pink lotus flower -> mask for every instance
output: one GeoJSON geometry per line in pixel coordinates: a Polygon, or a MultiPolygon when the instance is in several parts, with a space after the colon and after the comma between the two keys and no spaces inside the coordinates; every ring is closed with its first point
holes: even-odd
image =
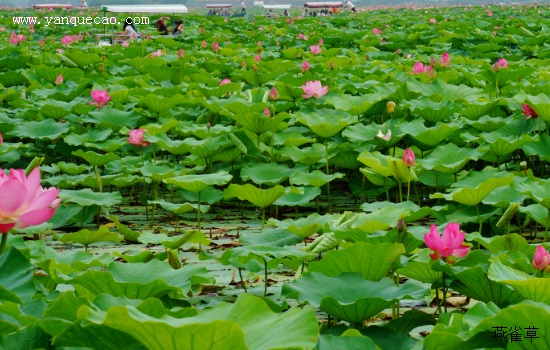
{"type": "Polygon", "coordinates": [[[27,39],[25,35],[21,34],[18,34],[17,36],[17,40],[20,42],[26,42],[27,39]]]}
{"type": "Polygon", "coordinates": [[[413,151],[409,148],[408,147],[405,151],[405,152],[402,159],[405,166],[409,167],[409,168],[414,166],[416,161],[415,160],[415,155],[413,151]]]}
{"type": "Polygon", "coordinates": [[[101,109],[103,107],[107,105],[111,98],[106,90],[92,90],[91,93],[92,98],[95,102],[89,102],[90,105],[94,105],[98,107],[97,108],[101,109]]]}
{"type": "Polygon", "coordinates": [[[328,86],[322,86],[321,82],[317,80],[315,81],[306,81],[306,83],[302,88],[305,93],[305,94],[301,96],[304,98],[309,98],[314,97],[318,99],[323,96],[327,94],[328,90],[328,86]]]}
{"type": "Polygon", "coordinates": [[[199,30],[201,34],[204,34],[205,30],[204,28],[200,28],[199,30]]]}
{"type": "Polygon", "coordinates": [[[69,45],[73,43],[73,38],[68,35],[66,35],[61,39],[61,43],[64,45],[69,45]]]}
{"type": "Polygon", "coordinates": [[[60,73],[60,76],[59,74],[55,81],[55,84],[58,85],[63,83],[63,77],[60,73]]]}
{"type": "Polygon", "coordinates": [[[11,169],[9,175],[6,175],[4,171],[0,168],[0,193],[2,193],[2,199],[0,202],[0,233],[5,234],[9,232],[14,227],[19,229],[42,224],[50,219],[53,215],[61,200],[57,197],[59,193],[58,189],[54,187],[45,189],[40,186],[40,173],[39,168],[34,168],[27,178],[24,170],[19,170],[11,169]]]}
{"type": "Polygon", "coordinates": [[[550,255],[546,249],[541,245],[539,245],[536,249],[533,257],[533,261],[532,263],[535,268],[540,271],[546,270],[550,264],[550,255]]]}
{"type": "Polygon", "coordinates": [[[39,46],[42,47],[43,47],[45,43],[44,40],[45,39],[40,39],[39,42],[39,46]]]}
{"type": "Polygon", "coordinates": [[[298,39],[302,40],[306,40],[309,38],[301,33],[300,34],[299,32],[298,39]]]}
{"type": "Polygon", "coordinates": [[[246,62],[244,61],[241,62],[241,67],[244,68],[246,67],[246,62]]]}
{"type": "Polygon", "coordinates": [[[270,91],[269,95],[268,95],[271,100],[278,100],[279,98],[279,94],[276,88],[274,87],[272,87],[270,91]]]}
{"type": "Polygon", "coordinates": [[[324,45],[324,40],[321,38],[320,37],[318,45],[320,46],[324,45]]]}
{"type": "Polygon", "coordinates": [[[494,71],[498,71],[501,69],[506,69],[508,68],[508,64],[506,59],[502,58],[501,58],[493,65],[493,69],[494,71]]]}
{"type": "Polygon", "coordinates": [[[219,50],[219,46],[218,42],[214,42],[212,45],[212,49],[215,53],[216,52],[219,50]]]}
{"type": "Polygon", "coordinates": [[[493,16],[493,12],[492,11],[488,11],[487,14],[487,16],[492,17],[493,16]]]}
{"type": "Polygon", "coordinates": [[[301,70],[304,72],[308,71],[310,68],[310,66],[308,62],[306,61],[304,61],[301,66],[301,70]]]}
{"type": "Polygon", "coordinates": [[[317,55],[321,53],[321,50],[319,46],[317,45],[313,45],[311,46],[310,47],[310,52],[315,55],[317,55]]]}
{"type": "Polygon", "coordinates": [[[183,59],[185,55],[185,51],[182,49],[180,49],[177,54],[178,58],[179,59],[183,59]]]}
{"type": "Polygon", "coordinates": [[[429,22],[432,24],[436,24],[437,22],[438,21],[434,18],[430,18],[429,22]]]}
{"type": "Polygon", "coordinates": [[[260,62],[261,60],[261,56],[258,54],[254,56],[254,60],[257,62],[260,62]]]}
{"type": "Polygon", "coordinates": [[[443,53],[440,59],[440,61],[439,63],[441,67],[449,67],[451,66],[450,55],[446,52],[444,53],[443,53]]]}
{"type": "Polygon", "coordinates": [[[391,138],[392,134],[391,130],[388,130],[387,134],[385,136],[381,130],[380,129],[376,137],[378,137],[387,141],[389,141],[391,138]]]}
{"type": "Polygon", "coordinates": [[[203,40],[202,45],[201,43],[202,48],[206,48],[207,47],[207,43],[206,40],[203,40]]]}
{"type": "Polygon", "coordinates": [[[264,113],[263,111],[264,115],[266,115],[268,117],[272,116],[271,115],[271,114],[268,108],[264,108],[264,113]]]}
{"type": "Polygon", "coordinates": [[[262,43],[263,42],[259,41],[257,42],[257,46],[261,48],[262,47],[262,43]]]}
{"type": "Polygon", "coordinates": [[[444,230],[444,232],[442,236],[435,225],[431,225],[429,233],[424,235],[425,245],[435,253],[430,254],[431,259],[436,260],[440,258],[445,258],[447,263],[451,263],[454,261],[449,257],[461,258],[468,254],[470,247],[464,244],[465,233],[460,230],[459,223],[448,223],[444,230]]]}
{"type": "Polygon", "coordinates": [[[220,86],[231,83],[230,79],[226,78],[225,78],[220,82],[220,86]]]}
{"type": "Polygon", "coordinates": [[[146,147],[150,145],[150,142],[146,141],[144,141],[143,136],[143,134],[147,131],[144,129],[139,129],[129,130],[129,138],[127,138],[127,141],[131,144],[138,147],[146,147]]]}
{"type": "Polygon", "coordinates": [[[411,74],[420,74],[425,73],[429,70],[429,66],[425,66],[422,62],[416,62],[414,65],[413,69],[411,72],[411,74]]]}
{"type": "Polygon", "coordinates": [[[162,50],[159,49],[159,50],[152,52],[150,55],[151,58],[158,57],[162,55],[163,54],[162,50]]]}
{"type": "Polygon", "coordinates": [[[0,135],[0,146],[3,142],[3,137],[1,132],[0,135]]]}
{"type": "Polygon", "coordinates": [[[538,115],[534,109],[530,106],[526,104],[522,104],[523,114],[526,118],[526,119],[537,118],[538,116],[538,115]]]}
{"type": "Polygon", "coordinates": [[[372,31],[372,33],[378,35],[382,34],[382,31],[381,30],[377,28],[373,28],[372,31]]]}

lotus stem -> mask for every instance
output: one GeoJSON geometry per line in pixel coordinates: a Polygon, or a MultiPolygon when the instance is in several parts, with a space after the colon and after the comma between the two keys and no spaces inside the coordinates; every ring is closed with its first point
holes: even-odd
{"type": "Polygon", "coordinates": [[[264,257],[264,297],[268,296],[267,295],[268,279],[268,269],[267,262],[264,257]]]}
{"type": "Polygon", "coordinates": [[[479,222],[479,230],[478,230],[480,235],[481,235],[483,222],[482,221],[482,220],[479,209],[479,205],[480,204],[476,205],[477,214],[479,222]]]}
{"type": "Polygon", "coordinates": [[[144,166],[144,160],[143,151],[143,147],[138,147],[140,148],[140,152],[141,158],[142,166],[144,166]]]}
{"type": "Polygon", "coordinates": [[[411,169],[409,169],[408,185],[407,188],[407,195],[406,200],[409,201],[410,195],[410,181],[411,183],[410,177],[410,173],[411,169]]]}
{"type": "MultiPolygon", "coordinates": [[[[329,166],[328,147],[328,139],[326,139],[325,142],[325,150],[326,152],[325,157],[326,163],[325,165],[326,175],[329,175],[329,166]]],[[[327,197],[328,207],[328,211],[330,214],[331,205],[330,186],[330,182],[327,182],[326,187],[327,185],[327,197]]]]}
{"type": "Polygon", "coordinates": [[[94,166],[94,171],[96,178],[97,183],[99,192],[102,192],[102,184],[101,177],[99,171],[98,166],[94,166]]]}
{"type": "Polygon", "coordinates": [[[264,229],[265,221],[265,208],[266,207],[262,208],[262,223],[261,227],[262,231],[264,229]]]}
{"type": "Polygon", "coordinates": [[[437,311],[435,312],[439,312],[440,315],[441,313],[441,302],[439,296],[439,289],[436,287],[435,289],[436,295],[437,311]]]}
{"type": "Polygon", "coordinates": [[[201,202],[200,197],[200,193],[199,191],[198,195],[197,218],[197,226],[199,231],[201,230],[201,226],[200,215],[201,211],[200,208],[201,202]]]}
{"type": "Polygon", "coordinates": [[[444,312],[447,313],[447,306],[446,297],[447,291],[445,278],[446,276],[445,272],[443,272],[442,275],[442,280],[443,284],[442,288],[443,292],[443,302],[444,312]]]}
{"type": "Polygon", "coordinates": [[[247,289],[243,278],[242,275],[242,269],[240,268],[238,268],[239,278],[240,276],[241,285],[245,292],[246,293],[247,293],[247,289]]]}
{"type": "Polygon", "coordinates": [[[8,233],[4,233],[3,235],[2,233],[2,238],[0,244],[0,255],[3,254],[5,248],[7,243],[8,233]]]}
{"type": "MultiPolygon", "coordinates": [[[[398,299],[395,305],[395,312],[394,319],[399,317],[400,313],[400,303],[398,299]]],[[[399,274],[394,271],[394,280],[397,288],[401,287],[400,286],[399,279],[399,274]]]]}
{"type": "Polygon", "coordinates": [[[547,237],[549,228],[550,218],[550,208],[548,211],[547,220],[546,222],[544,235],[543,242],[545,242],[547,241],[547,237]]]}

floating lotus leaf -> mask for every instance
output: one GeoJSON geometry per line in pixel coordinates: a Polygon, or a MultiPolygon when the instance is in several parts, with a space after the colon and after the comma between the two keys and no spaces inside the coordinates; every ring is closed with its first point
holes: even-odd
{"type": "MultiPolygon", "coordinates": [[[[172,203],[167,201],[163,199],[159,199],[157,200],[151,200],[147,202],[150,204],[155,204],[159,205],[164,209],[179,215],[195,210],[199,210],[198,204],[190,203],[172,203]]],[[[207,213],[210,207],[207,205],[201,205],[200,207],[201,213],[207,213]]]]}
{"type": "Polygon", "coordinates": [[[337,276],[345,272],[355,272],[361,274],[364,279],[372,281],[379,281],[389,273],[393,268],[394,264],[405,251],[403,245],[399,244],[385,243],[374,245],[363,243],[356,243],[342,250],[335,250],[327,252],[321,261],[310,263],[308,271],[313,272],[319,272],[329,276],[337,276]]]}
{"type": "Polygon", "coordinates": [[[61,161],[56,164],[59,168],[62,171],[70,175],[77,175],[81,174],[86,171],[90,171],[91,167],[87,165],[79,165],[72,163],[67,163],[63,161],[61,161]]]}
{"type": "Polygon", "coordinates": [[[62,190],[59,195],[64,203],[75,203],[81,206],[89,206],[93,205],[106,206],[112,206],[118,204],[122,202],[122,197],[120,193],[116,192],[102,193],[94,192],[90,189],[84,189],[80,190],[62,190]]]}
{"type": "Polygon", "coordinates": [[[262,185],[273,186],[277,185],[291,177],[295,174],[295,173],[306,170],[302,168],[296,168],[292,169],[283,164],[271,163],[267,164],[263,163],[251,163],[243,166],[240,173],[242,181],[251,181],[258,185],[262,185]]]}
{"type": "Polygon", "coordinates": [[[398,300],[419,298],[423,294],[424,289],[409,282],[404,284],[397,288],[392,280],[386,279],[376,282],[365,280],[359,273],[344,273],[335,277],[329,277],[319,272],[309,272],[300,279],[283,285],[282,294],[287,298],[297,299],[302,302],[306,302],[314,307],[318,307],[323,311],[334,317],[354,324],[366,320],[392,305],[398,300]]]}
{"type": "Polygon", "coordinates": [[[544,134],[540,136],[539,142],[534,142],[525,144],[521,147],[527,156],[535,156],[547,162],[550,162],[550,136],[544,134]]]}
{"type": "Polygon", "coordinates": [[[537,222],[545,227],[550,227],[550,210],[539,204],[534,204],[524,207],[520,207],[518,210],[523,213],[526,213],[529,217],[533,219],[537,222]]]}
{"type": "Polygon", "coordinates": [[[467,103],[465,107],[459,111],[461,115],[471,120],[478,120],[479,118],[488,114],[498,105],[502,102],[499,100],[493,100],[486,102],[473,102],[467,103]]]}
{"type": "Polygon", "coordinates": [[[111,128],[115,131],[118,131],[121,127],[126,127],[130,129],[134,129],[138,126],[138,121],[142,116],[133,111],[128,112],[106,106],[99,110],[90,112],[88,116],[81,117],[82,121],[99,125],[99,126],[111,128]]]}
{"type": "Polygon", "coordinates": [[[288,219],[281,221],[274,219],[270,219],[269,222],[277,227],[283,228],[301,237],[308,237],[314,234],[319,230],[326,224],[330,222],[334,219],[332,215],[324,215],[322,216],[316,213],[314,213],[304,218],[301,218],[296,220],[288,219]]]}
{"type": "Polygon", "coordinates": [[[95,53],[89,53],[76,49],[70,49],[62,54],[58,53],[61,58],[67,63],[72,64],[80,68],[92,65],[98,63],[102,61],[101,57],[95,53]]]}
{"type": "Polygon", "coordinates": [[[158,145],[161,150],[165,150],[172,154],[177,155],[187,154],[192,147],[193,146],[189,144],[184,140],[180,141],[171,139],[166,135],[162,133],[157,134],[159,135],[153,136],[147,134],[143,137],[147,140],[158,145]]]}
{"type": "Polygon", "coordinates": [[[434,262],[429,256],[432,250],[424,249],[417,254],[413,257],[408,259],[406,263],[404,263],[405,266],[396,270],[397,273],[407,277],[424,283],[428,283],[432,284],[441,280],[442,276],[442,272],[431,269],[434,262]]]}
{"type": "Polygon", "coordinates": [[[143,98],[138,103],[143,106],[151,112],[158,115],[167,113],[171,109],[179,104],[181,104],[186,101],[183,95],[178,94],[165,98],[158,96],[154,94],[149,94],[143,98]]]}
{"type": "Polygon", "coordinates": [[[323,138],[330,138],[338,133],[347,126],[356,122],[357,118],[341,110],[317,109],[306,108],[301,110],[294,115],[297,121],[308,127],[317,135],[323,138]]]}
{"type": "Polygon", "coordinates": [[[174,169],[166,165],[157,165],[152,163],[148,163],[141,167],[140,170],[143,176],[151,178],[151,180],[156,182],[160,182],[166,179],[173,177],[175,173],[174,169]]]}
{"type": "Polygon", "coordinates": [[[264,262],[267,263],[267,268],[275,268],[281,263],[292,266],[298,267],[302,261],[313,258],[313,254],[308,252],[303,252],[300,248],[293,246],[292,247],[286,246],[281,247],[269,245],[252,245],[233,248],[224,252],[221,257],[216,259],[224,265],[231,265],[238,268],[244,268],[252,272],[257,272],[265,269],[264,262]]]}
{"type": "Polygon", "coordinates": [[[425,170],[435,170],[447,174],[456,174],[471,160],[476,160],[480,158],[480,153],[478,149],[464,148],[459,147],[453,143],[449,143],[436,147],[429,155],[418,161],[418,162],[425,170]]]}
{"type": "Polygon", "coordinates": [[[87,229],[83,229],[74,233],[63,234],[58,240],[64,243],[76,243],[81,244],[87,247],[92,244],[100,242],[119,242],[123,239],[118,233],[112,232],[105,226],[100,226],[98,230],[92,231],[87,229]]]}
{"type": "Polygon", "coordinates": [[[59,123],[52,119],[46,119],[41,121],[30,121],[23,124],[18,125],[12,130],[12,134],[19,137],[35,139],[42,140],[46,139],[53,140],[58,138],[69,131],[69,125],[66,123],[59,123]]]}
{"type": "Polygon", "coordinates": [[[516,150],[526,144],[534,142],[538,140],[530,135],[524,134],[520,136],[504,135],[497,131],[486,134],[481,134],[480,138],[484,140],[489,146],[490,151],[483,155],[482,159],[492,162],[500,163],[506,160],[509,155],[516,150]]]}
{"type": "Polygon", "coordinates": [[[198,193],[206,189],[207,187],[217,185],[219,186],[227,184],[234,177],[225,171],[222,172],[210,174],[188,175],[178,176],[173,178],[169,178],[163,181],[169,184],[174,184],[181,188],[185,189],[185,190],[198,193]]]}
{"type": "Polygon", "coordinates": [[[463,85],[456,85],[448,84],[438,79],[437,79],[432,83],[427,84],[413,79],[406,82],[409,90],[430,98],[431,100],[436,102],[445,101],[458,101],[471,102],[476,101],[480,98],[486,96],[482,89],[470,87],[463,85]]]}
{"type": "Polygon", "coordinates": [[[309,147],[299,148],[295,146],[287,146],[282,149],[281,153],[291,158],[295,162],[310,166],[315,164],[325,157],[326,150],[324,145],[318,143],[314,143],[309,147]]]}
{"type": "Polygon", "coordinates": [[[392,175],[392,169],[391,169],[388,161],[389,157],[383,155],[379,152],[363,152],[359,155],[358,159],[360,162],[366,165],[374,172],[384,177],[388,177],[392,175]]]}

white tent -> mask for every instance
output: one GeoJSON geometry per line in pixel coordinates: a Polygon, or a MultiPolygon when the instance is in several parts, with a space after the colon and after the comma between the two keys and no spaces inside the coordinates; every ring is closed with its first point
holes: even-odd
{"type": "Polygon", "coordinates": [[[188,10],[186,6],[178,4],[174,4],[172,5],[102,5],[101,10],[106,12],[123,13],[164,13],[166,14],[171,13],[175,14],[188,13],[188,10]]]}
{"type": "Polygon", "coordinates": [[[266,9],[281,10],[285,9],[289,10],[291,7],[291,5],[289,4],[285,4],[281,5],[263,5],[263,8],[266,9]]]}

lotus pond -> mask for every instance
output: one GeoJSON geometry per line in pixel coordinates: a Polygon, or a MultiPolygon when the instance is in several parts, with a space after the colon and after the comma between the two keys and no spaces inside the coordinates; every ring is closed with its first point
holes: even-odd
{"type": "Polygon", "coordinates": [[[550,95],[548,6],[484,6],[377,8],[355,14],[346,13],[314,18],[222,18],[188,14],[183,36],[157,36],[153,26],[137,26],[142,39],[99,47],[96,38],[103,27],[64,25],[15,25],[11,16],[94,16],[98,13],[59,12],[1,9],[0,41],[0,217],[0,349],[477,349],[481,348],[550,349],[550,293],[548,237],[550,222],[550,95]]]}

